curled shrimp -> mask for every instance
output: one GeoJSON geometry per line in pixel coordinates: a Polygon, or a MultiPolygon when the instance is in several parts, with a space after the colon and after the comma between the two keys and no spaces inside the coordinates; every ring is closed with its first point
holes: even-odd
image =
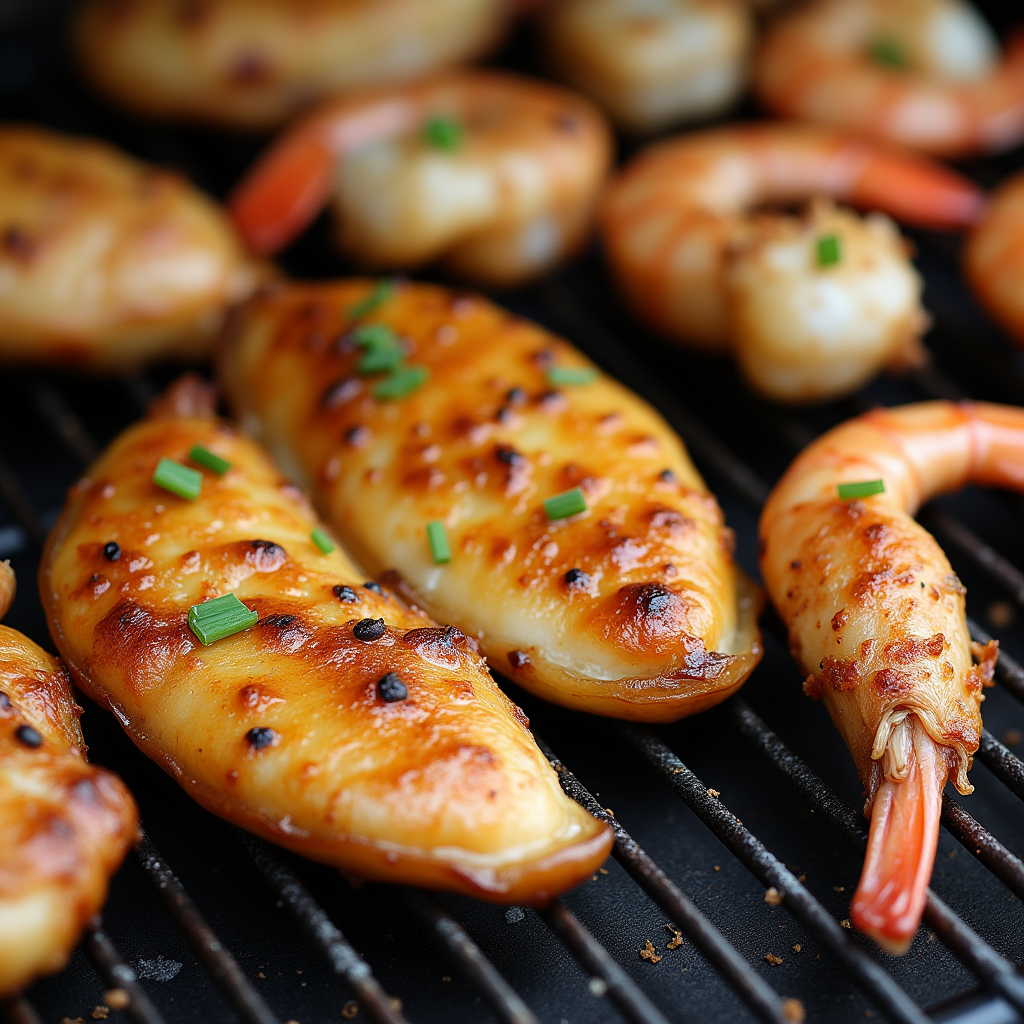
{"type": "Polygon", "coordinates": [[[515,5],[503,0],[319,0],[313,3],[290,0],[207,0],[189,4],[176,0],[91,0],[83,5],[76,27],[77,52],[88,76],[99,89],[124,106],[149,116],[181,118],[247,129],[270,128],[319,97],[396,84],[431,75],[478,56],[495,44],[507,27],[515,5]]]}
{"type": "Polygon", "coordinates": [[[745,6],[732,0],[563,0],[550,5],[540,21],[551,71],[593,98],[621,127],[643,134],[682,121],[711,117],[727,110],[738,98],[746,83],[753,28],[752,17],[745,6]]]}
{"type": "Polygon", "coordinates": [[[451,272],[487,284],[509,286],[544,271],[584,242],[598,192],[609,166],[612,142],[604,120],[588,101],[561,89],[504,73],[466,72],[425,83],[328,103],[310,115],[276,143],[234,193],[229,208],[243,236],[257,253],[274,253],[299,233],[330,200],[337,216],[337,239],[342,250],[368,267],[379,269],[411,268],[440,258],[451,272]]]}
{"type": "Polygon", "coordinates": [[[999,187],[991,197],[985,216],[969,236],[963,253],[963,265],[966,276],[976,295],[993,317],[1019,342],[1024,344],[1024,199],[1024,174],[1017,174],[999,187]]]}
{"type": "Polygon", "coordinates": [[[782,17],[767,31],[754,64],[754,89],[762,104],[775,114],[833,125],[939,155],[958,156],[1008,149],[1024,138],[1024,37],[1014,37],[1001,60],[995,35],[974,9],[960,0],[819,0],[782,17]]]}
{"type": "Polygon", "coordinates": [[[942,790],[948,777],[963,795],[973,791],[966,775],[980,739],[982,687],[990,683],[997,654],[995,641],[983,647],[971,642],[965,618],[965,591],[935,539],[911,518],[923,501],[969,484],[994,485],[1024,492],[1024,410],[988,404],[930,402],[868,413],[827,432],[798,457],[771,494],[760,520],[761,566],[768,593],[788,628],[791,652],[808,675],[804,691],[823,700],[850,749],[867,796],[865,811],[871,818],[867,858],[852,907],[852,922],[890,951],[905,952],[919,924],[936,850],[942,790]],[[845,501],[838,486],[882,480],[885,492],[845,501]]]}
{"type": "Polygon", "coordinates": [[[975,222],[984,204],[981,192],[965,178],[925,158],[886,149],[834,131],[808,126],[768,124],[722,128],[693,134],[647,148],[611,183],[600,218],[607,256],[622,291],[639,316],[665,335],[706,350],[733,351],[751,386],[776,400],[799,402],[827,398],[854,390],[886,366],[899,367],[918,358],[919,337],[928,322],[920,305],[921,282],[893,223],[876,212],[863,219],[819,201],[800,218],[754,212],[758,206],[791,204],[824,196],[912,223],[954,228],[975,222]]]}

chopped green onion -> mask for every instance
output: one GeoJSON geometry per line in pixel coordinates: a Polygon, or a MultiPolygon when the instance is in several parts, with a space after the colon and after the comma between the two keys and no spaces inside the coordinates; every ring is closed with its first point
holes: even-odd
{"type": "Polygon", "coordinates": [[[375,323],[373,324],[362,324],[353,329],[350,336],[354,344],[362,348],[387,348],[397,345],[399,340],[395,331],[388,324],[375,323]]]}
{"type": "Polygon", "coordinates": [[[223,476],[231,467],[232,463],[224,459],[208,449],[200,445],[196,445],[190,450],[189,457],[191,461],[208,469],[219,476],[223,476]]]}
{"type": "Polygon", "coordinates": [[[395,369],[375,385],[372,390],[373,397],[381,399],[397,399],[405,397],[426,383],[430,375],[428,369],[423,366],[415,365],[395,369]]]}
{"type": "Polygon", "coordinates": [[[209,645],[221,639],[252,627],[258,620],[258,613],[244,605],[233,592],[220,597],[192,606],[188,614],[188,626],[204,646],[209,645]]]}
{"type": "Polygon", "coordinates": [[[335,545],[325,530],[318,527],[311,532],[311,538],[322,553],[327,554],[335,550],[335,545]]]}
{"type": "Polygon", "coordinates": [[[390,299],[393,294],[395,286],[393,281],[389,279],[384,279],[377,282],[368,296],[356,303],[349,309],[347,314],[350,319],[357,319],[372,311],[390,299]]]}
{"type": "Polygon", "coordinates": [[[359,374],[366,375],[396,370],[403,362],[404,354],[400,347],[391,348],[371,348],[363,354],[357,362],[356,369],[359,374]]]}
{"type": "Polygon", "coordinates": [[[200,494],[202,483],[202,475],[200,471],[187,467],[167,458],[161,458],[152,476],[152,481],[158,486],[182,498],[189,500],[196,500],[200,494]]]}
{"type": "Polygon", "coordinates": [[[592,367],[576,367],[554,366],[547,369],[546,374],[547,382],[554,386],[574,386],[591,384],[598,376],[598,371],[592,367]]]}
{"type": "Polygon", "coordinates": [[[452,557],[450,547],[443,522],[439,520],[435,520],[428,523],[426,528],[432,559],[435,564],[444,564],[450,562],[452,557]]]}
{"type": "Polygon", "coordinates": [[[827,235],[819,238],[816,245],[817,255],[817,262],[819,266],[823,267],[837,264],[840,260],[840,241],[838,235],[827,235]]]}
{"type": "Polygon", "coordinates": [[[878,37],[869,44],[869,54],[876,63],[892,69],[905,69],[909,63],[906,52],[899,42],[891,38],[883,37],[878,37]]]}
{"type": "Polygon", "coordinates": [[[867,497],[885,492],[885,485],[882,479],[877,480],[838,484],[838,491],[839,497],[844,500],[867,497]]]}
{"type": "Polygon", "coordinates": [[[563,519],[587,511],[587,504],[585,496],[580,488],[576,487],[547,499],[543,503],[548,519],[552,521],[563,519]]]}
{"type": "Polygon", "coordinates": [[[427,121],[424,127],[424,138],[428,143],[436,148],[448,151],[455,151],[462,143],[463,130],[459,121],[455,118],[442,116],[434,116],[427,121]]]}

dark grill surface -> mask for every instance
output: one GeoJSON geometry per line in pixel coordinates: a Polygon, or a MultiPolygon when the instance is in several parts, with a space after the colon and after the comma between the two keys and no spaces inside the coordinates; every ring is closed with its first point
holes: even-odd
{"type": "MultiPolygon", "coordinates": [[[[90,705],[83,721],[93,760],[119,771],[140,801],[147,838],[113,882],[110,902],[64,970],[5,1008],[11,1024],[51,1024],[90,1015],[110,987],[128,989],[131,1005],[106,1019],[147,1023],[380,1021],[584,1024],[789,1020],[798,998],[812,1021],[1024,1021],[1024,980],[1014,967],[1024,959],[1024,867],[1012,851],[1024,851],[1024,672],[1012,658],[1024,656],[1024,537],[1021,498],[971,490],[933,504],[922,515],[967,585],[976,638],[992,633],[1002,644],[998,683],[983,707],[987,729],[972,775],[977,790],[970,799],[948,798],[926,921],[906,958],[887,957],[845,926],[867,830],[853,763],[822,707],[804,697],[777,620],[765,619],[766,658],[740,696],[713,712],[655,731],[549,707],[510,685],[571,796],[615,825],[619,842],[606,870],[541,913],[347,880],[332,871],[282,853],[208,815],[128,741],[113,718],[90,705]],[[770,885],[784,895],[780,907],[764,901],[770,885]],[[649,939],[660,961],[640,957],[649,939]],[[673,924],[684,940],[668,950],[673,924]]],[[[1024,402],[1024,357],[984,319],[959,280],[957,238],[920,233],[914,236],[935,327],[927,338],[934,364],[902,380],[881,379],[851,399],[807,410],[778,410],[746,392],[729,363],[707,359],[652,339],[618,305],[596,252],[536,287],[499,300],[565,335],[655,404],[680,431],[737,532],[739,562],[756,574],[755,525],[766,492],[801,446],[822,430],[876,404],[965,396],[1015,403],[1024,402]]],[[[67,489],[88,462],[178,371],[166,368],[115,380],[3,369],[0,396],[0,558],[11,557],[22,585],[8,622],[51,648],[34,584],[41,544],[67,489]]],[[[61,3],[26,4],[21,21],[9,0],[0,13],[0,116],[107,138],[143,158],[178,168],[215,195],[223,195],[261,148],[262,140],[137,122],[102,104],[76,76],[64,43],[61,3]]],[[[345,274],[322,221],[283,260],[295,277],[345,274]]],[[[964,168],[986,186],[1024,164],[1020,151],[964,168]]],[[[523,34],[500,61],[531,71],[530,40],[523,34]]],[[[1002,29],[1014,11],[988,11],[1002,29]]]]}

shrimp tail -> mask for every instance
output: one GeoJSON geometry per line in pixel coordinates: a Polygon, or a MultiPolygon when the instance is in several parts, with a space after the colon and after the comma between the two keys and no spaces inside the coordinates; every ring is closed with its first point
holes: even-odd
{"type": "MultiPolygon", "coordinates": [[[[939,748],[915,717],[897,726],[907,747],[904,763],[890,770],[875,794],[872,812],[867,853],[860,881],[852,902],[851,920],[858,929],[871,937],[887,952],[898,954],[906,953],[920,923],[937,848],[942,792],[948,773],[948,766],[939,748]]],[[[896,761],[891,744],[883,757],[896,761]]]]}
{"type": "Polygon", "coordinates": [[[258,255],[269,256],[283,248],[313,221],[326,204],[331,194],[335,160],[331,151],[318,136],[310,132],[294,132],[286,135],[268,151],[234,191],[228,202],[229,212],[241,236],[250,249],[258,255]]]}
{"type": "Polygon", "coordinates": [[[900,151],[885,151],[880,149],[872,152],[857,178],[850,201],[862,208],[884,210],[901,222],[938,229],[963,229],[977,224],[985,211],[986,200],[984,192],[964,176],[931,160],[900,151]]]}

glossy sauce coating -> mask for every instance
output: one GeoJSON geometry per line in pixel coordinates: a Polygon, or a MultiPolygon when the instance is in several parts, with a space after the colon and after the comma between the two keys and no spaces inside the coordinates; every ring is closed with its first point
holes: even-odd
{"type": "Polygon", "coordinates": [[[100,142],[69,137],[30,127],[0,127],[0,361],[49,362],[96,368],[131,367],[160,356],[188,359],[205,355],[230,303],[245,297],[254,287],[257,276],[227,220],[212,202],[177,175],[140,163],[100,142]]]}
{"type": "Polygon", "coordinates": [[[74,489],[49,545],[40,582],[54,638],[83,689],[113,710],[138,746],[175,777],[190,795],[213,812],[298,852],[363,876],[455,890],[499,901],[540,903],[590,874],[604,858],[611,840],[608,830],[566,797],[527,728],[525,716],[495,687],[473,642],[453,628],[440,627],[361,575],[340,548],[324,555],[310,537],[318,522],[296,488],[281,477],[258,446],[209,416],[186,415],[146,420],[121,435],[74,489]],[[154,486],[150,476],[162,456],[184,463],[197,443],[233,463],[223,478],[204,471],[200,499],[188,502],[154,486]],[[232,592],[260,616],[254,627],[203,647],[186,623],[190,606],[232,592]],[[120,546],[115,562],[103,553],[110,541],[120,546]]]}
{"type": "MultiPolygon", "coordinates": [[[[83,710],[75,703],[67,673],[60,663],[17,631],[0,625],[0,997],[18,991],[38,975],[62,969],[85,924],[104,905],[108,882],[136,837],[137,819],[135,804],[122,782],[111,773],[88,764],[78,719],[83,710]]],[[[0,562],[0,591],[13,590],[13,572],[0,562]]],[[[0,615],[7,605],[0,596],[0,615]]]]}
{"type": "Polygon", "coordinates": [[[270,128],[318,97],[408,81],[477,57],[499,39],[510,18],[513,5],[505,0],[196,0],[92,0],[83,7],[77,27],[77,47],[88,76],[100,89],[127,107],[150,116],[181,118],[249,129],[270,128]]]}
{"type": "Polygon", "coordinates": [[[409,364],[427,367],[430,382],[399,400],[377,399],[371,393],[381,377],[359,376],[350,310],[371,293],[371,281],[271,288],[241,311],[222,357],[223,382],[245,425],[265,438],[282,465],[314,487],[318,503],[361,564],[377,575],[394,569],[424,609],[476,637],[493,667],[549,700],[605,715],[651,721],[673,720],[717,703],[740,685],[760,658],[755,594],[732,562],[732,534],[677,436],[650,407],[592,366],[566,342],[478,297],[431,286],[402,284],[363,320],[389,326],[403,339],[409,364]],[[578,486],[586,496],[587,512],[550,522],[543,501],[578,486]],[[443,521],[453,554],[450,564],[434,565],[425,528],[433,520],[443,521]],[[552,383],[566,369],[592,375],[588,382],[574,385],[552,383]]]}

